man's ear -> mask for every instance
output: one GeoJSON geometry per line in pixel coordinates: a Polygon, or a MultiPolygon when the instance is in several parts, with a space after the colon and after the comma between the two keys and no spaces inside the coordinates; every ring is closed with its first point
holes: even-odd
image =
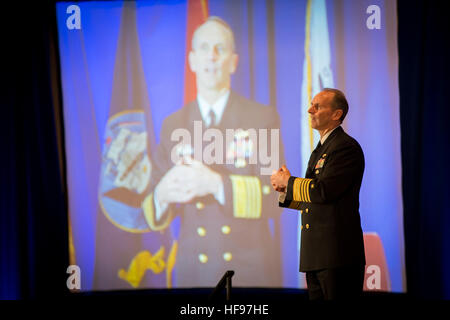
{"type": "Polygon", "coordinates": [[[235,70],[236,71],[239,59],[239,58],[238,54],[234,53],[233,52],[231,59],[231,63],[230,74],[234,74],[235,70]]]}
{"type": "Polygon", "coordinates": [[[333,112],[332,120],[338,120],[342,117],[343,113],[343,110],[342,109],[338,109],[333,112]]]}
{"type": "Polygon", "coordinates": [[[196,68],[194,52],[192,51],[191,50],[188,56],[188,58],[190,69],[191,71],[195,73],[196,72],[196,68]]]}

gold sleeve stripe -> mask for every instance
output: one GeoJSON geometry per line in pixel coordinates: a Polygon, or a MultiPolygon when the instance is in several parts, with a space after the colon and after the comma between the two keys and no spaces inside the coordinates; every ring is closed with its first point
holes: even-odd
{"type": "Polygon", "coordinates": [[[293,201],[292,200],[288,207],[289,208],[299,210],[300,208],[301,202],[293,201]]]}
{"type": "Polygon", "coordinates": [[[301,198],[299,193],[300,187],[300,178],[299,180],[298,178],[294,180],[293,187],[293,198],[295,202],[296,200],[301,198]]]}
{"type": "Polygon", "coordinates": [[[299,202],[311,202],[310,197],[310,186],[312,179],[297,178],[294,180],[293,187],[293,200],[299,202]]]}
{"type": "Polygon", "coordinates": [[[255,199],[255,191],[254,184],[248,179],[244,179],[245,185],[246,188],[248,192],[247,195],[247,208],[248,218],[254,218],[255,214],[256,214],[255,211],[256,207],[254,201],[250,200],[251,199],[255,199]]]}
{"type": "Polygon", "coordinates": [[[253,202],[255,206],[254,211],[255,215],[255,219],[257,219],[261,217],[262,207],[262,189],[260,179],[255,177],[254,179],[255,181],[254,185],[253,183],[254,188],[254,192],[255,198],[253,202]]]}
{"type": "Polygon", "coordinates": [[[244,181],[240,176],[230,176],[232,182],[233,196],[233,212],[235,217],[239,217],[241,213],[244,216],[247,194],[244,181]]]}
{"type": "Polygon", "coordinates": [[[305,181],[305,188],[304,186],[305,198],[306,202],[311,202],[310,197],[310,186],[312,179],[309,179],[305,181]]]}
{"type": "Polygon", "coordinates": [[[296,179],[294,181],[293,190],[294,192],[293,197],[294,201],[295,199],[299,199],[301,198],[300,191],[301,180],[300,179],[296,179]]]}
{"type": "Polygon", "coordinates": [[[306,197],[305,188],[305,181],[303,178],[300,183],[300,193],[302,201],[305,201],[306,197]]]}
{"type": "Polygon", "coordinates": [[[153,199],[153,193],[149,194],[144,200],[142,204],[142,207],[146,221],[151,229],[151,230],[156,231],[162,230],[168,227],[168,226],[171,221],[172,212],[168,212],[167,211],[166,216],[168,216],[163,223],[160,224],[156,223],[155,218],[153,199]]]}
{"type": "Polygon", "coordinates": [[[253,185],[249,179],[246,179],[244,178],[245,187],[247,191],[247,199],[246,203],[247,207],[247,218],[253,218],[254,214],[254,210],[255,204],[249,199],[254,199],[255,195],[254,194],[254,190],[253,185]]]}
{"type": "Polygon", "coordinates": [[[233,213],[236,218],[257,219],[261,217],[262,203],[262,194],[260,180],[256,177],[251,176],[233,175],[229,175],[232,182],[233,196],[233,213]]]}
{"type": "Polygon", "coordinates": [[[306,197],[307,202],[311,202],[310,195],[310,187],[312,180],[313,179],[308,179],[307,184],[305,189],[306,191],[307,199],[306,197]]]}

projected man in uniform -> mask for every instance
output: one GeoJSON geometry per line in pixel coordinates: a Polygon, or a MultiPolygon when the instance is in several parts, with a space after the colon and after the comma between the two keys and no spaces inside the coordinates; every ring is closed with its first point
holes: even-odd
{"type": "MultiPolygon", "coordinates": [[[[192,41],[192,50],[189,55],[189,66],[196,75],[197,98],[167,118],[163,124],[157,153],[153,156],[154,166],[154,187],[143,203],[146,218],[152,230],[165,230],[176,216],[180,217],[179,245],[176,260],[176,287],[214,287],[226,270],[235,270],[233,284],[239,286],[281,286],[280,252],[276,221],[281,213],[274,200],[276,196],[270,187],[270,175],[260,175],[261,164],[252,164],[249,160],[259,149],[249,138],[251,129],[263,129],[279,128],[279,117],[275,108],[262,105],[244,98],[230,89],[231,77],[238,65],[238,56],[235,51],[233,32],[224,21],[216,17],[211,17],[195,31],[192,41]],[[224,138],[223,162],[208,165],[194,158],[194,133],[195,121],[201,125],[203,132],[211,127],[219,130],[224,138]],[[188,130],[192,138],[192,144],[171,141],[171,134],[179,128],[188,130]],[[225,142],[226,128],[235,130],[231,143],[225,142]],[[173,152],[180,157],[176,164],[172,160],[173,152]]],[[[279,161],[283,161],[282,145],[277,141],[279,148],[279,161]]],[[[210,143],[204,141],[203,148],[210,143]]]]}

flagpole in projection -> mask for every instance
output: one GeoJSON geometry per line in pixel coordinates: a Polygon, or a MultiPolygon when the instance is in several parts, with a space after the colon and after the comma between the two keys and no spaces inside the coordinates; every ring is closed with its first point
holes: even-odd
{"type": "Polygon", "coordinates": [[[187,15],[186,38],[185,70],[184,93],[184,105],[191,101],[195,100],[197,91],[196,88],[196,82],[195,75],[190,69],[188,61],[188,55],[192,48],[191,46],[193,34],[196,28],[206,21],[209,15],[208,0],[188,0],[187,7],[187,15]]]}
{"type": "MultiPolygon", "coordinates": [[[[315,146],[319,140],[319,135],[311,126],[311,121],[307,111],[309,108],[312,98],[324,88],[329,87],[334,87],[333,75],[331,69],[331,63],[326,6],[325,0],[308,0],[307,4],[305,24],[305,46],[304,44],[305,56],[303,70],[301,106],[301,121],[300,125],[301,129],[301,169],[304,174],[306,171],[309,158],[315,146]]],[[[300,272],[299,283],[300,288],[306,286],[304,274],[300,272]]],[[[300,230],[301,219],[298,219],[298,230],[300,230]]],[[[298,246],[297,255],[300,251],[300,241],[299,239],[298,246]]]]}
{"type": "Polygon", "coordinates": [[[170,287],[174,259],[169,259],[174,255],[173,250],[166,259],[166,253],[170,247],[170,234],[151,231],[142,207],[143,201],[148,194],[152,175],[151,151],[154,144],[153,125],[147,88],[145,78],[137,29],[137,10],[135,2],[124,2],[123,6],[116,57],[109,115],[103,142],[101,170],[99,182],[99,201],[100,211],[97,224],[95,289],[126,289],[142,287],[170,287]]]}

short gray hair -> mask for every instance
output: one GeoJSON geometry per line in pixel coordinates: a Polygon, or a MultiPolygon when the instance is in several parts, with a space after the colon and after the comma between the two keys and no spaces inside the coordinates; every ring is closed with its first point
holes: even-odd
{"type": "Polygon", "coordinates": [[[195,40],[198,34],[198,31],[204,26],[208,23],[212,22],[216,22],[217,23],[223,27],[228,31],[230,35],[231,46],[233,53],[235,50],[235,45],[234,34],[231,28],[227,22],[221,18],[217,16],[210,16],[209,18],[194,31],[191,44],[192,47],[192,51],[195,47],[195,40]]]}

